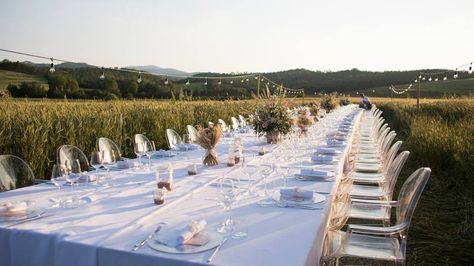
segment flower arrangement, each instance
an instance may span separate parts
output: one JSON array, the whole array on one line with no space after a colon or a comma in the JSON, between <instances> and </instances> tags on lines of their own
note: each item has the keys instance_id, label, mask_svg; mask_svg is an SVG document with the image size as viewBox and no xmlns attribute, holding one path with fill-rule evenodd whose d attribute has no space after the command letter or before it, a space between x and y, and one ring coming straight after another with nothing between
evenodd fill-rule
<instances>
[{"instance_id":1,"label":"flower arrangement","mask_svg":"<svg viewBox=\"0 0 474 266\"><path fill-rule=\"evenodd\" d=\"M317 118L320 107L319 107L318 103L314 102L313 102L308 105L309 111L311 115L312 116Z\"/></svg>"},{"instance_id":2,"label":"flower arrangement","mask_svg":"<svg viewBox=\"0 0 474 266\"><path fill-rule=\"evenodd\" d=\"M291 119L286 107L280 100L276 99L277 100L269 100L264 104L257 107L253 121L252 125L256 132L261 136L266 133L267 138L267 142L271 143L275 143L280 141L279 134L286 134L290 131L291 127Z\"/></svg>"},{"instance_id":3,"label":"flower arrangement","mask_svg":"<svg viewBox=\"0 0 474 266\"><path fill-rule=\"evenodd\" d=\"M327 94L323 95L320 100L320 106L328 112L329 112L337 107L338 104L336 94L332 93L328 95Z\"/></svg>"},{"instance_id":4,"label":"flower arrangement","mask_svg":"<svg viewBox=\"0 0 474 266\"><path fill-rule=\"evenodd\" d=\"M206 166L212 166L218 164L217 153L215 147L220 141L223 135L222 127L218 126L213 126L206 128L200 128L196 139L196 143L205 149L206 149L206 153L203 160L203 164Z\"/></svg>"},{"instance_id":5,"label":"flower arrangement","mask_svg":"<svg viewBox=\"0 0 474 266\"><path fill-rule=\"evenodd\" d=\"M349 105L350 103L350 101L348 97L344 95L344 96L340 98L339 103L339 105L344 106Z\"/></svg>"}]
</instances>

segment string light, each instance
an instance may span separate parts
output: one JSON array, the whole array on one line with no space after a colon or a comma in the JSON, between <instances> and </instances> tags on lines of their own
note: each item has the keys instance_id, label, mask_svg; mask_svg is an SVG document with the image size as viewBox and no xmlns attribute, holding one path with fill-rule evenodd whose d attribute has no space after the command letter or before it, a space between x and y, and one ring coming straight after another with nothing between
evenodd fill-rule
<instances>
[{"instance_id":1,"label":"string light","mask_svg":"<svg viewBox=\"0 0 474 266\"><path fill-rule=\"evenodd\" d=\"M246 78L246 82L250 81L249 80L249 78Z\"/></svg>"},{"instance_id":2,"label":"string light","mask_svg":"<svg viewBox=\"0 0 474 266\"><path fill-rule=\"evenodd\" d=\"M233 84L233 80L232 81L231 79L230 84Z\"/></svg>"},{"instance_id":3,"label":"string light","mask_svg":"<svg viewBox=\"0 0 474 266\"><path fill-rule=\"evenodd\" d=\"M105 76L104 67L100 68L102 69L101 74L99 78L102 80L106 79L105 78Z\"/></svg>"},{"instance_id":4,"label":"string light","mask_svg":"<svg viewBox=\"0 0 474 266\"><path fill-rule=\"evenodd\" d=\"M244 83L244 79L243 80L242 78L241 83Z\"/></svg>"},{"instance_id":5,"label":"string light","mask_svg":"<svg viewBox=\"0 0 474 266\"><path fill-rule=\"evenodd\" d=\"M437 76L434 80L436 83L438 81L438 77Z\"/></svg>"},{"instance_id":6,"label":"string light","mask_svg":"<svg viewBox=\"0 0 474 266\"><path fill-rule=\"evenodd\" d=\"M220 81L219 79L218 85L221 85L222 83L221 79Z\"/></svg>"},{"instance_id":7,"label":"string light","mask_svg":"<svg viewBox=\"0 0 474 266\"><path fill-rule=\"evenodd\" d=\"M207 77L206 80L204 83L205 86L209 85L208 84Z\"/></svg>"},{"instance_id":8,"label":"string light","mask_svg":"<svg viewBox=\"0 0 474 266\"><path fill-rule=\"evenodd\" d=\"M428 80L430 83L432 81L432 77L430 76Z\"/></svg>"},{"instance_id":9,"label":"string light","mask_svg":"<svg viewBox=\"0 0 474 266\"><path fill-rule=\"evenodd\" d=\"M472 63L471 61L468 71L468 73L471 74L473 73L472 67Z\"/></svg>"},{"instance_id":10,"label":"string light","mask_svg":"<svg viewBox=\"0 0 474 266\"><path fill-rule=\"evenodd\" d=\"M257 80L258 78L256 75L254 79Z\"/></svg>"},{"instance_id":11,"label":"string light","mask_svg":"<svg viewBox=\"0 0 474 266\"><path fill-rule=\"evenodd\" d=\"M453 76L454 79L457 79L458 77L457 67L456 70Z\"/></svg>"},{"instance_id":12,"label":"string light","mask_svg":"<svg viewBox=\"0 0 474 266\"><path fill-rule=\"evenodd\" d=\"M417 83L418 81L418 79L416 79L415 78L414 83Z\"/></svg>"},{"instance_id":13,"label":"string light","mask_svg":"<svg viewBox=\"0 0 474 266\"><path fill-rule=\"evenodd\" d=\"M54 61L53 63L53 58L51 58L51 62L49 72L54 73L55 72Z\"/></svg>"},{"instance_id":14,"label":"string light","mask_svg":"<svg viewBox=\"0 0 474 266\"><path fill-rule=\"evenodd\" d=\"M426 79L426 77L423 76L422 79L424 82Z\"/></svg>"},{"instance_id":15,"label":"string light","mask_svg":"<svg viewBox=\"0 0 474 266\"><path fill-rule=\"evenodd\" d=\"M445 82L448 78L447 75L447 73L443 79Z\"/></svg>"},{"instance_id":16,"label":"string light","mask_svg":"<svg viewBox=\"0 0 474 266\"><path fill-rule=\"evenodd\" d=\"M418 77L418 79L421 79L422 78L421 73Z\"/></svg>"},{"instance_id":17,"label":"string light","mask_svg":"<svg viewBox=\"0 0 474 266\"><path fill-rule=\"evenodd\" d=\"M190 84L189 79L188 79L185 84L185 85L189 85Z\"/></svg>"},{"instance_id":18,"label":"string light","mask_svg":"<svg viewBox=\"0 0 474 266\"><path fill-rule=\"evenodd\" d=\"M140 71L138 75L137 83L141 83L142 82L141 73Z\"/></svg>"},{"instance_id":19,"label":"string light","mask_svg":"<svg viewBox=\"0 0 474 266\"><path fill-rule=\"evenodd\" d=\"M167 75L166 78L164 82L165 85L168 85L169 83Z\"/></svg>"}]
</instances>

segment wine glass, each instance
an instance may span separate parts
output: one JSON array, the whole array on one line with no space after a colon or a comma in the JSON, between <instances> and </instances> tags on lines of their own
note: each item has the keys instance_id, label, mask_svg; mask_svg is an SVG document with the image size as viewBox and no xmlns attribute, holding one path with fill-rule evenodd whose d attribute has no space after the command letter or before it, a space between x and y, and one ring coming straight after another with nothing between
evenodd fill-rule
<instances>
[{"instance_id":1,"label":"wine glass","mask_svg":"<svg viewBox=\"0 0 474 266\"><path fill-rule=\"evenodd\" d=\"M155 146L154 141L151 142L152 146L151 149L144 149L145 151L145 153L148 158L148 169L151 169L151 156L154 154L155 150Z\"/></svg>"},{"instance_id":2,"label":"wine glass","mask_svg":"<svg viewBox=\"0 0 474 266\"><path fill-rule=\"evenodd\" d=\"M140 166L142 165L141 158L144 154L144 150L143 143L135 143L134 146L134 152L136 155L138 159L138 161Z\"/></svg>"},{"instance_id":3,"label":"wine glass","mask_svg":"<svg viewBox=\"0 0 474 266\"><path fill-rule=\"evenodd\" d=\"M273 172L273 168L271 166L265 165L260 165L257 170L259 174L260 174L262 178L262 182L264 183L264 190L258 194L258 196L263 197L268 195L267 185L268 181L267 179L271 174Z\"/></svg>"},{"instance_id":4,"label":"wine glass","mask_svg":"<svg viewBox=\"0 0 474 266\"><path fill-rule=\"evenodd\" d=\"M232 228L233 222L231 215L231 211L233 202L236 195L236 189L232 180L224 177L219 181L217 192L217 200L219 205L223 207L224 211L228 213L227 217L225 219L222 223L217 229L217 232L221 233L225 233L232 232Z\"/></svg>"},{"instance_id":5,"label":"wine glass","mask_svg":"<svg viewBox=\"0 0 474 266\"><path fill-rule=\"evenodd\" d=\"M52 170L51 177L50 179L51 183L59 189L61 189L61 187L65 182L65 180L61 178L60 179L61 175L60 170L58 166L59 165L54 164Z\"/></svg>"},{"instance_id":6,"label":"wine glass","mask_svg":"<svg viewBox=\"0 0 474 266\"><path fill-rule=\"evenodd\" d=\"M90 163L94 168L96 173L98 173L99 168L102 164L102 157L100 152L95 152L97 151L93 152L92 151L90 158Z\"/></svg>"}]
</instances>

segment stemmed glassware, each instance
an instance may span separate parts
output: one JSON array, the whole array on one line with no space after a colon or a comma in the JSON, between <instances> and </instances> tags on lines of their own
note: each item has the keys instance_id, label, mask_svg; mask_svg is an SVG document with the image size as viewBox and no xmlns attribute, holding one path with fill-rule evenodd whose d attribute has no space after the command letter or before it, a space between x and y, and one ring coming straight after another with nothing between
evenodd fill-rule
<instances>
[{"instance_id":1,"label":"stemmed glassware","mask_svg":"<svg viewBox=\"0 0 474 266\"><path fill-rule=\"evenodd\" d=\"M139 163L140 167L142 165L141 158L144 154L145 156L145 149L143 143L135 143L134 148L134 152L137 156Z\"/></svg>"},{"instance_id":2,"label":"stemmed glassware","mask_svg":"<svg viewBox=\"0 0 474 266\"><path fill-rule=\"evenodd\" d=\"M92 151L90 158L90 163L94 168L96 173L98 173L99 168L102 166L103 162L102 154L99 152L95 152L97 151L93 152Z\"/></svg>"},{"instance_id":3,"label":"stemmed glassware","mask_svg":"<svg viewBox=\"0 0 474 266\"><path fill-rule=\"evenodd\" d=\"M219 182L216 196L218 202L228 214L224 221L222 223L217 229L217 232L222 233L227 233L232 232L232 228L233 222L231 214L232 206L237 193L237 190L234 184L233 180L223 177Z\"/></svg>"},{"instance_id":4,"label":"stemmed glassware","mask_svg":"<svg viewBox=\"0 0 474 266\"><path fill-rule=\"evenodd\" d=\"M152 146L151 149L146 149L144 146L145 153L148 158L148 167L151 171L151 158L155 151L156 151L155 146L155 145L154 141L151 142Z\"/></svg>"}]
</instances>

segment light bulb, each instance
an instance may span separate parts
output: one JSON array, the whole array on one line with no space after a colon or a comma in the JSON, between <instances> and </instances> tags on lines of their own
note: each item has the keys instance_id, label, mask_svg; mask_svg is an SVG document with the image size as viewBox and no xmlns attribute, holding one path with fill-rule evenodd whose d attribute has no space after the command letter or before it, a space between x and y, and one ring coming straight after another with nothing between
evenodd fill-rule
<instances>
[{"instance_id":1,"label":"light bulb","mask_svg":"<svg viewBox=\"0 0 474 266\"><path fill-rule=\"evenodd\" d=\"M208 84L207 79L206 80L204 83L205 86L209 85Z\"/></svg>"},{"instance_id":2,"label":"light bulb","mask_svg":"<svg viewBox=\"0 0 474 266\"><path fill-rule=\"evenodd\" d=\"M430 76L428 80L430 83L432 81L432 77Z\"/></svg>"},{"instance_id":3,"label":"light bulb","mask_svg":"<svg viewBox=\"0 0 474 266\"><path fill-rule=\"evenodd\" d=\"M448 79L446 74L445 77L442 79L445 81Z\"/></svg>"},{"instance_id":4,"label":"light bulb","mask_svg":"<svg viewBox=\"0 0 474 266\"><path fill-rule=\"evenodd\" d=\"M419 81L416 79L415 78L414 83L417 83Z\"/></svg>"},{"instance_id":5,"label":"light bulb","mask_svg":"<svg viewBox=\"0 0 474 266\"><path fill-rule=\"evenodd\" d=\"M102 80L105 79L105 74L103 66L102 69L101 74L99 78Z\"/></svg>"},{"instance_id":6,"label":"light bulb","mask_svg":"<svg viewBox=\"0 0 474 266\"><path fill-rule=\"evenodd\" d=\"M222 84L221 80L219 80L218 85L221 85Z\"/></svg>"},{"instance_id":7,"label":"light bulb","mask_svg":"<svg viewBox=\"0 0 474 266\"><path fill-rule=\"evenodd\" d=\"M54 65L53 58L51 58L51 62L49 71L52 73L56 72L55 71Z\"/></svg>"},{"instance_id":8,"label":"light bulb","mask_svg":"<svg viewBox=\"0 0 474 266\"><path fill-rule=\"evenodd\" d=\"M264 81L263 77L262 79L261 77L261 81Z\"/></svg>"},{"instance_id":9,"label":"light bulb","mask_svg":"<svg viewBox=\"0 0 474 266\"><path fill-rule=\"evenodd\" d=\"M168 79L166 78L164 82L165 85L168 85L169 83Z\"/></svg>"},{"instance_id":10,"label":"light bulb","mask_svg":"<svg viewBox=\"0 0 474 266\"><path fill-rule=\"evenodd\" d=\"M185 84L185 85L189 85L190 83L188 79Z\"/></svg>"},{"instance_id":11,"label":"light bulb","mask_svg":"<svg viewBox=\"0 0 474 266\"><path fill-rule=\"evenodd\" d=\"M434 81L437 82L439 80L437 76Z\"/></svg>"},{"instance_id":12,"label":"light bulb","mask_svg":"<svg viewBox=\"0 0 474 266\"><path fill-rule=\"evenodd\" d=\"M454 72L453 78L456 79L458 78L458 73L456 68L455 74Z\"/></svg>"},{"instance_id":13,"label":"light bulb","mask_svg":"<svg viewBox=\"0 0 474 266\"><path fill-rule=\"evenodd\" d=\"M255 76L255 80L259 79L257 78L259 77Z\"/></svg>"},{"instance_id":14,"label":"light bulb","mask_svg":"<svg viewBox=\"0 0 474 266\"><path fill-rule=\"evenodd\" d=\"M423 82L425 79L426 81L426 77L422 77Z\"/></svg>"},{"instance_id":15,"label":"light bulb","mask_svg":"<svg viewBox=\"0 0 474 266\"><path fill-rule=\"evenodd\" d=\"M140 73L138 76L137 83L141 83L142 82L141 75Z\"/></svg>"},{"instance_id":16,"label":"light bulb","mask_svg":"<svg viewBox=\"0 0 474 266\"><path fill-rule=\"evenodd\" d=\"M230 84L233 84L233 80L232 81L231 79Z\"/></svg>"},{"instance_id":17,"label":"light bulb","mask_svg":"<svg viewBox=\"0 0 474 266\"><path fill-rule=\"evenodd\" d=\"M422 76L420 75L419 74L418 79L421 79Z\"/></svg>"},{"instance_id":18,"label":"light bulb","mask_svg":"<svg viewBox=\"0 0 474 266\"><path fill-rule=\"evenodd\" d=\"M468 73L471 74L473 73L472 67L472 63L471 61L470 66L468 70Z\"/></svg>"},{"instance_id":19,"label":"light bulb","mask_svg":"<svg viewBox=\"0 0 474 266\"><path fill-rule=\"evenodd\" d=\"M250 81L249 80L249 78L246 78L246 82Z\"/></svg>"}]
</instances>

